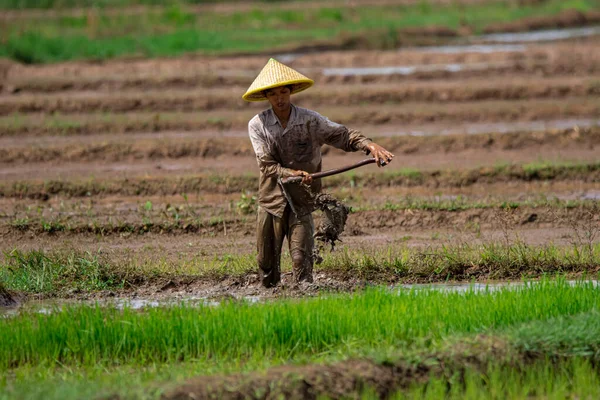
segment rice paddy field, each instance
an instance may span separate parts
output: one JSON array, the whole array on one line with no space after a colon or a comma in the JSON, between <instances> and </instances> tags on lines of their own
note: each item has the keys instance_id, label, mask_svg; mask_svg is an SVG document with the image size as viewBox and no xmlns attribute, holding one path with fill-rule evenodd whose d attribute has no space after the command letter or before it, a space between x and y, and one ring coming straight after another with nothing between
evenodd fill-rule
<instances>
[{"instance_id":1,"label":"rice paddy field","mask_svg":"<svg viewBox=\"0 0 600 400\"><path fill-rule=\"evenodd\" d=\"M201 399L349 398L424 399L594 399L600 397L600 156L600 3L596 0L488 0L260 1L47 0L0 0L0 399ZM255 250L258 168L247 133L247 122L267 105L243 102L241 96L271 56L316 80L313 88L292 97L293 102L360 131L397 155L385 169L369 166L323 179L324 190L352 208L340 244L323 252L323 262L314 267L315 284L294 285L288 251L282 257L282 284L274 289L261 288ZM339 167L366 157L324 146L323 169Z\"/></svg>"}]
</instances>

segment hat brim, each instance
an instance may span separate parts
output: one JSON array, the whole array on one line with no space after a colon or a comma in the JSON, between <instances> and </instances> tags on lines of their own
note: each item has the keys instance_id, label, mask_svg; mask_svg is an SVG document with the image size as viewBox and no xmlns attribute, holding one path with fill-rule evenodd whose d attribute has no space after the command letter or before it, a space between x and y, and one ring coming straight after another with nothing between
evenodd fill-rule
<instances>
[{"instance_id":1,"label":"hat brim","mask_svg":"<svg viewBox=\"0 0 600 400\"><path fill-rule=\"evenodd\" d=\"M291 94L295 94L305 90L314 85L314 81L309 79L295 79L297 80L292 80L280 82L270 85L258 88L252 91L246 93L241 97L245 100L251 102L265 101L267 98L264 93L266 90L278 87L284 86L293 85L291 92Z\"/></svg>"}]
</instances>

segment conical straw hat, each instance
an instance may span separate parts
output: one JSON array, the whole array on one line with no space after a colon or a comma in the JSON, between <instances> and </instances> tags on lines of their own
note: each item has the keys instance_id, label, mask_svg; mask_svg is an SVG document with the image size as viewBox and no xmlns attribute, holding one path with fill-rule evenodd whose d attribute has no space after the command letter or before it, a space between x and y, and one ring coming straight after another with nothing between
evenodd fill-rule
<instances>
[{"instance_id":1,"label":"conical straw hat","mask_svg":"<svg viewBox=\"0 0 600 400\"><path fill-rule=\"evenodd\" d=\"M245 100L250 102L267 100L263 92L265 90L280 86L293 85L292 94L300 92L312 86L315 82L291 68L271 58L251 85L242 97Z\"/></svg>"}]
</instances>

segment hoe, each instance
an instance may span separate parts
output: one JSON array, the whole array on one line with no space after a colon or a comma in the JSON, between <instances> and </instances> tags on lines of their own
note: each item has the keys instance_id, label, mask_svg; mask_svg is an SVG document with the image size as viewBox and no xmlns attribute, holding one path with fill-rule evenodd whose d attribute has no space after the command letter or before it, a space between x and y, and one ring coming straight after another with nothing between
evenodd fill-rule
<instances>
[{"instance_id":1,"label":"hoe","mask_svg":"<svg viewBox=\"0 0 600 400\"><path fill-rule=\"evenodd\" d=\"M295 176L278 180L292 211L298 217L309 214L314 211L316 207L315 200L316 195L310 191L306 185L299 184L302 180L302 176ZM362 166L376 162L375 158L368 158L354 164L335 169L309 174L314 179L321 178L342 173Z\"/></svg>"}]
</instances>

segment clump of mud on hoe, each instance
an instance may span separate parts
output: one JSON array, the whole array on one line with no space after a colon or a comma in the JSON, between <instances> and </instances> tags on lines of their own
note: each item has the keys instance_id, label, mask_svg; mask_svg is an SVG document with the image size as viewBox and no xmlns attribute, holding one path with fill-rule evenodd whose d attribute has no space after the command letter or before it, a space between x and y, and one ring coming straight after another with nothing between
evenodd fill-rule
<instances>
[{"instance_id":1,"label":"clump of mud on hoe","mask_svg":"<svg viewBox=\"0 0 600 400\"><path fill-rule=\"evenodd\" d=\"M16 300L10 292L1 284L0 285L0 307L6 307L18 305Z\"/></svg>"},{"instance_id":2,"label":"clump of mud on hoe","mask_svg":"<svg viewBox=\"0 0 600 400\"><path fill-rule=\"evenodd\" d=\"M324 259L320 254L327 244L331 245L331 251L334 250L336 242L341 241L338 237L343 233L349 212L351 209L329 194L325 193L320 193L315 198L315 206L323 212L323 216L321 221L315 232L314 237L317 242L313 251L313 258L316 264L320 264Z\"/></svg>"}]
</instances>

